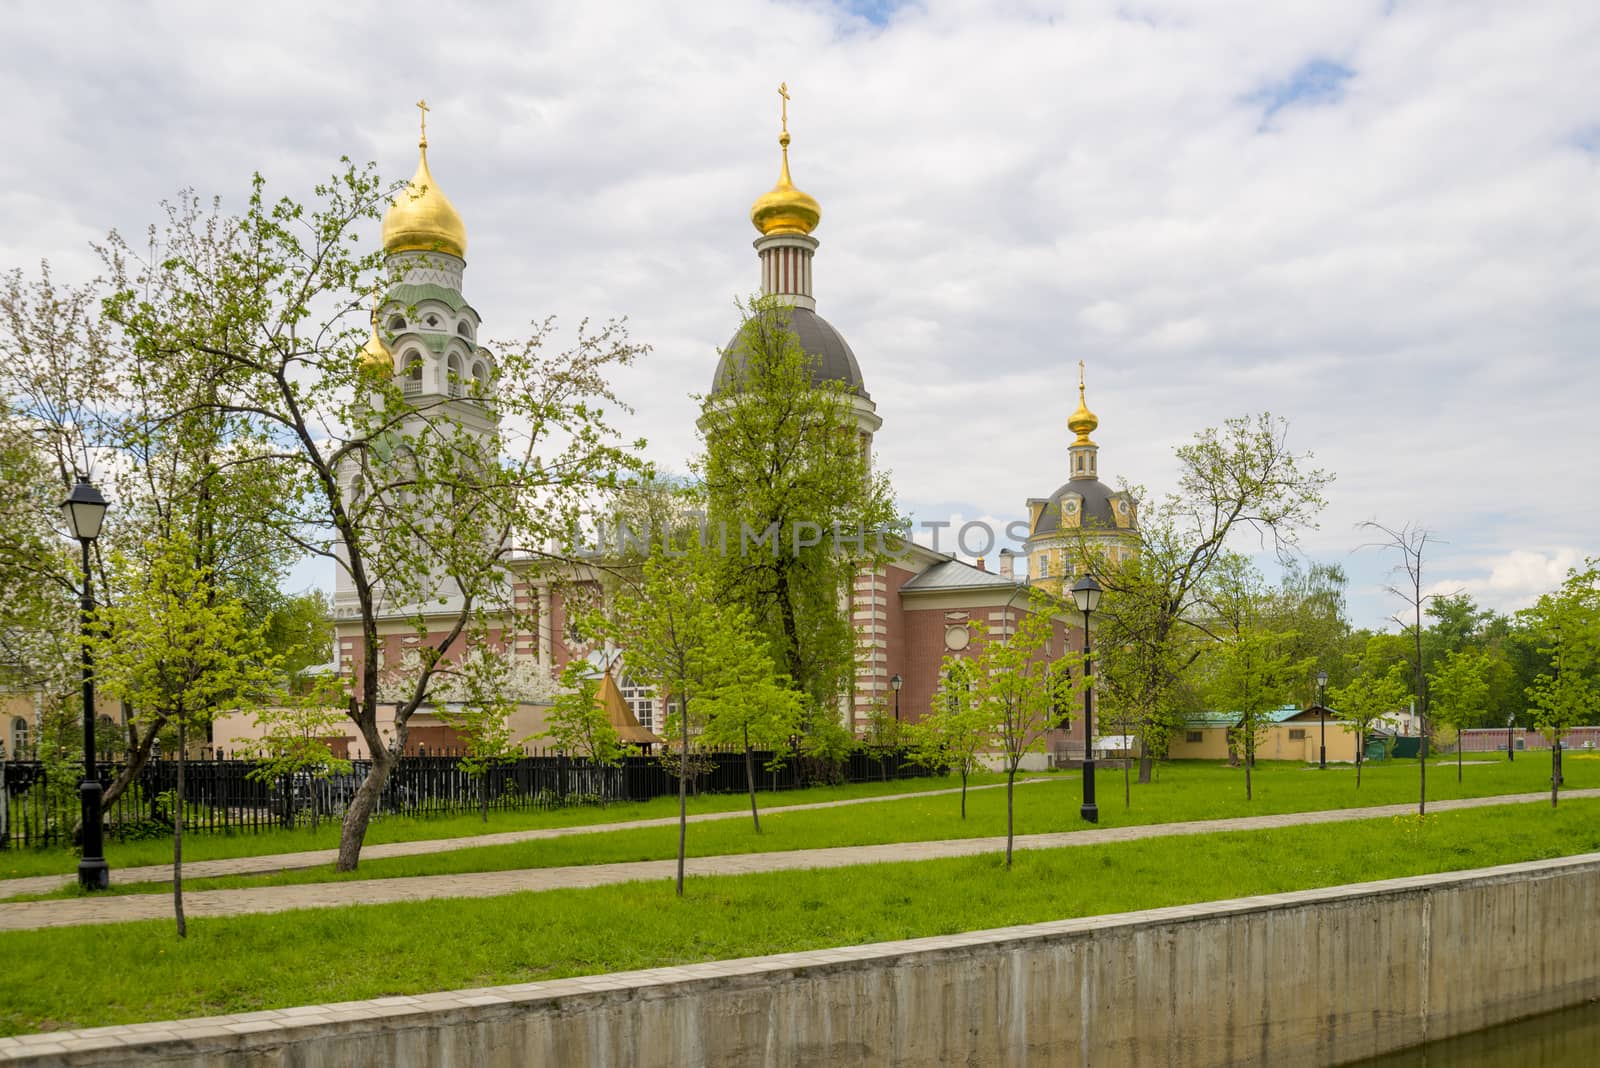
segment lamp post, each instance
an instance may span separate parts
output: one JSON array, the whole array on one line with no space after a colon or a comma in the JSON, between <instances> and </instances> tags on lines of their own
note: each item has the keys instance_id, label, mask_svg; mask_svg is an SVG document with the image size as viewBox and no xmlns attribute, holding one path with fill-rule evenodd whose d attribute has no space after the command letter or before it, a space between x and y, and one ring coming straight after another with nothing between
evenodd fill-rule
<instances>
[{"instance_id":1,"label":"lamp post","mask_svg":"<svg viewBox=\"0 0 1600 1068\"><path fill-rule=\"evenodd\" d=\"M1075 604L1084 615L1084 634L1085 680L1084 701L1085 723L1085 758L1083 762L1083 803L1079 814L1085 822L1098 823L1098 809L1095 796L1095 765L1093 745L1094 727L1093 721L1090 622L1090 615L1097 608L1103 590L1091 574L1085 574L1071 589Z\"/></svg>"},{"instance_id":2,"label":"lamp post","mask_svg":"<svg viewBox=\"0 0 1600 1068\"><path fill-rule=\"evenodd\" d=\"M101 493L81 475L61 507L68 527L81 546L83 581L80 606L82 696L84 737L84 776L80 783L82 850L78 873L80 886L92 890L106 889L109 884L109 867L103 855L103 834L101 805L102 787L97 774L95 750L95 713L92 651L89 644L94 608L91 580L91 544L98 536L108 505Z\"/></svg>"},{"instance_id":3,"label":"lamp post","mask_svg":"<svg viewBox=\"0 0 1600 1068\"><path fill-rule=\"evenodd\" d=\"M1515 713L1508 713L1507 726L1507 740L1508 762L1514 762L1514 735Z\"/></svg>"},{"instance_id":4,"label":"lamp post","mask_svg":"<svg viewBox=\"0 0 1600 1068\"><path fill-rule=\"evenodd\" d=\"M1320 718L1320 737L1319 770L1326 770L1326 717L1325 692L1328 676L1326 670L1320 670L1316 676L1318 687L1318 702Z\"/></svg>"},{"instance_id":5,"label":"lamp post","mask_svg":"<svg viewBox=\"0 0 1600 1068\"><path fill-rule=\"evenodd\" d=\"M900 693L903 683L903 679L901 675L897 673L890 678L890 684L894 694L894 714L897 725L900 721Z\"/></svg>"}]
</instances>

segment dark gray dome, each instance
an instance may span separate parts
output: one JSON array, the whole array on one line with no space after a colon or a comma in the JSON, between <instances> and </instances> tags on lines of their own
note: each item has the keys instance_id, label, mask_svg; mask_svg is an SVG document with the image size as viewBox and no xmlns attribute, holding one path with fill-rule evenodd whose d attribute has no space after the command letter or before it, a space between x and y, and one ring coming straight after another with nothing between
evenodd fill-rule
<instances>
[{"instance_id":1,"label":"dark gray dome","mask_svg":"<svg viewBox=\"0 0 1600 1068\"><path fill-rule=\"evenodd\" d=\"M1060 529L1060 506L1063 497L1070 492L1081 495L1083 512L1082 527L1093 530L1117 530L1112 497L1115 491L1098 480L1079 479L1067 481L1052 494L1033 534L1037 535L1055 532Z\"/></svg>"},{"instance_id":2,"label":"dark gray dome","mask_svg":"<svg viewBox=\"0 0 1600 1068\"><path fill-rule=\"evenodd\" d=\"M853 393L869 399L855 355L848 344L835 328L812 310L796 307L789 309L789 324L804 352L812 358L811 381L814 386L829 381L841 382ZM733 387L737 376L734 370L747 358L748 342L737 332L730 340L716 369L711 392L716 394Z\"/></svg>"}]
</instances>

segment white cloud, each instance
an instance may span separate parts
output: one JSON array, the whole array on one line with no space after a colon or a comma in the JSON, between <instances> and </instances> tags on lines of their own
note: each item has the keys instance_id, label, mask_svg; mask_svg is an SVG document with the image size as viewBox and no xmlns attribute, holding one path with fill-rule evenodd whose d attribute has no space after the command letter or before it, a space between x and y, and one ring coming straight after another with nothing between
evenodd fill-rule
<instances>
[{"instance_id":1,"label":"white cloud","mask_svg":"<svg viewBox=\"0 0 1600 1068\"><path fill-rule=\"evenodd\" d=\"M1600 8L1583 0L1544 3L994 4L939 0L892 9L881 27L822 3L733 0L690 5L558 4L468 9L441 21L435 5L369 2L332 6L121 5L81 15L68 5L26 4L13 19L0 93L30 105L11 112L0 167L0 267L51 257L64 277L94 269L86 244L112 226L137 233L182 185L239 199L252 169L299 196L346 152L401 178L414 166L414 99L429 97L433 172L466 218L471 236L467 291L494 339L554 310L569 319L625 314L654 351L619 382L658 463L678 470L694 445L692 392L704 389L735 319L731 301L758 284L747 205L776 179L776 82L790 82L794 178L824 206L815 274L819 309L851 340L886 424L876 444L908 508L958 500L969 514L1015 516L1062 481L1078 359L1086 359L1103 471L1161 490L1172 476L1171 446L1229 415L1267 408L1292 420L1292 440L1340 474L1312 551L1345 559L1362 518L1424 522L1442 534L1438 573L1476 575L1484 557L1528 546L1597 546L1600 439L1590 412L1600 388L1600 239L1593 56L1600 51ZM1381 620L1384 606L1362 577L1353 601L1360 622ZM1266 113L1297 84L1308 94ZM1382 570L1369 553L1352 570Z\"/></svg>"},{"instance_id":2,"label":"white cloud","mask_svg":"<svg viewBox=\"0 0 1600 1068\"><path fill-rule=\"evenodd\" d=\"M1429 593L1445 595L1466 592L1481 606L1504 612L1512 612L1528 606L1542 594L1556 588L1567 576L1568 570L1583 563L1584 553L1575 547L1563 547L1545 551L1516 548L1499 556L1480 558L1473 570L1463 572L1464 577L1447 579L1432 584Z\"/></svg>"}]
</instances>

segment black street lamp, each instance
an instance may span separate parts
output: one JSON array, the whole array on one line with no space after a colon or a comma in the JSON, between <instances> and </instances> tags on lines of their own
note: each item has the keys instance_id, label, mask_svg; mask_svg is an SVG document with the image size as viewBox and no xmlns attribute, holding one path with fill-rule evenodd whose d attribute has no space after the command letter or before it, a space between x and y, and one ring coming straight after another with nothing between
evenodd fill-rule
<instances>
[{"instance_id":1,"label":"black street lamp","mask_svg":"<svg viewBox=\"0 0 1600 1068\"><path fill-rule=\"evenodd\" d=\"M92 653L89 644L94 608L91 581L91 544L98 536L108 505L101 493L81 475L61 507L68 528L81 545L83 581L80 606L82 695L84 736L84 776L80 783L82 834L82 850L78 873L80 886L92 890L106 889L109 884L109 867L103 855L102 786L97 775L95 751L95 712Z\"/></svg>"},{"instance_id":2,"label":"black street lamp","mask_svg":"<svg viewBox=\"0 0 1600 1068\"><path fill-rule=\"evenodd\" d=\"M1095 765L1093 745L1094 727L1093 723L1090 624L1090 615L1098 606L1103 590L1091 574L1086 574L1070 589L1075 603L1084 616L1084 666L1085 757L1083 764L1083 803L1079 815L1088 823L1098 823L1098 811L1095 795Z\"/></svg>"},{"instance_id":3,"label":"black street lamp","mask_svg":"<svg viewBox=\"0 0 1600 1068\"><path fill-rule=\"evenodd\" d=\"M1324 670L1319 670L1317 676L1321 739L1319 757L1319 770L1326 770L1326 719L1325 690L1328 679L1328 673Z\"/></svg>"},{"instance_id":4,"label":"black street lamp","mask_svg":"<svg viewBox=\"0 0 1600 1068\"><path fill-rule=\"evenodd\" d=\"M1508 762L1514 762L1514 736L1515 716L1514 712L1508 713L1507 726L1508 735L1507 740Z\"/></svg>"},{"instance_id":5,"label":"black street lamp","mask_svg":"<svg viewBox=\"0 0 1600 1068\"><path fill-rule=\"evenodd\" d=\"M897 725L900 721L900 693L903 683L903 679L901 675L897 673L890 678L890 684L894 694L894 714Z\"/></svg>"}]
</instances>

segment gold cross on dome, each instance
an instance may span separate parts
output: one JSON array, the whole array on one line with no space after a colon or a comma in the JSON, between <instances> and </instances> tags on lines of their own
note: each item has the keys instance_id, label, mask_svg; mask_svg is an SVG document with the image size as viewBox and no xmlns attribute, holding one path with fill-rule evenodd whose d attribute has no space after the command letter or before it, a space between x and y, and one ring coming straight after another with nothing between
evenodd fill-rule
<instances>
[{"instance_id":1,"label":"gold cross on dome","mask_svg":"<svg viewBox=\"0 0 1600 1068\"><path fill-rule=\"evenodd\" d=\"M778 92L782 100L781 108L782 126L782 131L787 134L787 104L791 98L787 91L786 82L780 84Z\"/></svg>"},{"instance_id":2,"label":"gold cross on dome","mask_svg":"<svg viewBox=\"0 0 1600 1068\"><path fill-rule=\"evenodd\" d=\"M421 142L426 145L426 115L430 108L426 103L424 99L419 99L415 106L419 108L420 113L421 135Z\"/></svg>"},{"instance_id":3,"label":"gold cross on dome","mask_svg":"<svg viewBox=\"0 0 1600 1068\"><path fill-rule=\"evenodd\" d=\"M1080 391L1084 386L1084 377L1085 363L1081 358L1078 362L1080 373Z\"/></svg>"}]
</instances>

